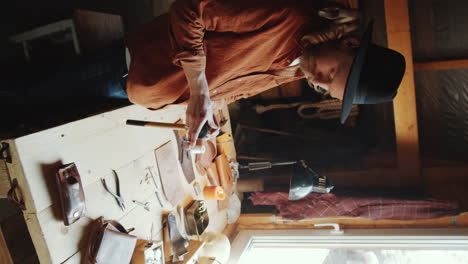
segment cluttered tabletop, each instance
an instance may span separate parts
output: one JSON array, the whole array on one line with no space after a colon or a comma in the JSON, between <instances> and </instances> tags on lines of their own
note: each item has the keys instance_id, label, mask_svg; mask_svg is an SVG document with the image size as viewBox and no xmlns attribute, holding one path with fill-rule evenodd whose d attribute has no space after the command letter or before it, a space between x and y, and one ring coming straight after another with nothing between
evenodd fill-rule
<instances>
[{"instance_id":1,"label":"cluttered tabletop","mask_svg":"<svg viewBox=\"0 0 468 264\"><path fill-rule=\"evenodd\" d=\"M12 162L7 164L13 188L11 197L22 209L37 254L41 263L179 263L213 263L214 257L202 256L203 249L208 252L209 242L215 240L220 246L227 238L221 234L226 225L235 221L240 212L240 202L235 194L235 182L238 175L236 157L227 107L215 113L218 123L222 124L221 131L217 137L199 140L195 148L188 150L184 147L184 131L178 128L182 127L185 114L185 106L170 106L158 111L151 111L139 106L133 105L32 134L2 142L9 145L9 152ZM222 255L223 250L215 250Z\"/></svg>"}]
</instances>

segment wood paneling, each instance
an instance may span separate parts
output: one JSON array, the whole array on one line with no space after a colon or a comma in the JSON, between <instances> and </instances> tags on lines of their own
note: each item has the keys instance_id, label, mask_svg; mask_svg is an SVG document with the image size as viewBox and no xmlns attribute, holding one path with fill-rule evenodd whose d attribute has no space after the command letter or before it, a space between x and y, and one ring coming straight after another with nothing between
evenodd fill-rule
<instances>
[{"instance_id":1,"label":"wood paneling","mask_svg":"<svg viewBox=\"0 0 468 264\"><path fill-rule=\"evenodd\" d=\"M424 178L427 183L436 184L448 184L446 183L455 184L468 184L468 166L460 166L440 167L424 168L423 171Z\"/></svg>"},{"instance_id":2,"label":"wood paneling","mask_svg":"<svg viewBox=\"0 0 468 264\"><path fill-rule=\"evenodd\" d=\"M369 169L371 170L355 171L331 172L326 173L327 176L331 178L334 184L341 187L391 187L406 186L407 181L403 181L399 182L394 180L399 178L401 171L397 169ZM464 165L459 165L453 166L430 167L422 169L422 175L425 183L438 184L468 184L468 166Z\"/></svg>"},{"instance_id":3,"label":"wood paneling","mask_svg":"<svg viewBox=\"0 0 468 264\"><path fill-rule=\"evenodd\" d=\"M122 17L118 15L109 14L79 9L74 11L74 21L80 44L81 50L85 52L95 52L111 46L116 41L123 38L124 34L124 29Z\"/></svg>"},{"instance_id":4,"label":"wood paneling","mask_svg":"<svg viewBox=\"0 0 468 264\"><path fill-rule=\"evenodd\" d=\"M455 60L437 61L427 62L415 63L414 66L414 70L417 71L426 71L441 70L460 69L464 68L468 68L468 60L466 59L461 59L459 60Z\"/></svg>"},{"instance_id":5,"label":"wood paneling","mask_svg":"<svg viewBox=\"0 0 468 264\"><path fill-rule=\"evenodd\" d=\"M410 182L395 180L396 179L400 179L400 171L396 169L369 169L371 170L355 171L331 172L325 174L332 179L332 181L336 186L343 187L392 187L405 186Z\"/></svg>"}]
</instances>

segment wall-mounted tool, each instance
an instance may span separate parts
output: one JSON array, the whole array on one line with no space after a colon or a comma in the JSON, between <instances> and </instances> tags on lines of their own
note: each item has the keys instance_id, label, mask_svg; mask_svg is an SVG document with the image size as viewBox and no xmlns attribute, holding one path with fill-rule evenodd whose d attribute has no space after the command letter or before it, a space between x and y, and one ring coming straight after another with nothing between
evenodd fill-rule
<instances>
[{"instance_id":1,"label":"wall-mounted tool","mask_svg":"<svg viewBox=\"0 0 468 264\"><path fill-rule=\"evenodd\" d=\"M64 223L66 225L70 225L78 221L81 217L85 215L85 198L80 175L76 166L75 163L69 163L71 164L64 165L59 168L56 175L56 180L58 187Z\"/></svg>"},{"instance_id":2,"label":"wall-mounted tool","mask_svg":"<svg viewBox=\"0 0 468 264\"><path fill-rule=\"evenodd\" d=\"M269 169L276 166L285 166L294 165L294 171L290 181L289 200L298 200L303 198L312 192L325 193L329 193L334 187L330 180L327 176L321 175L316 172L309 167L303 159L299 161L277 162L260 162L250 163L247 165L239 165L240 169L247 169L250 171Z\"/></svg>"},{"instance_id":3,"label":"wall-mounted tool","mask_svg":"<svg viewBox=\"0 0 468 264\"><path fill-rule=\"evenodd\" d=\"M112 170L114 176L116 187L116 191L115 193L111 191L110 190L108 187L104 178L101 178L101 180L102 184L106 191L114 197L118 204L124 212L125 208L124 201L121 196L120 190L120 186L119 179L118 175L115 170Z\"/></svg>"},{"instance_id":4,"label":"wall-mounted tool","mask_svg":"<svg viewBox=\"0 0 468 264\"><path fill-rule=\"evenodd\" d=\"M325 193L329 193L334 187L330 180L327 176L321 175L316 172L309 167L304 160L300 160L294 167L294 172L291 178L290 184L289 195L289 200L297 200L301 199L305 197L312 192Z\"/></svg>"},{"instance_id":5,"label":"wall-mounted tool","mask_svg":"<svg viewBox=\"0 0 468 264\"><path fill-rule=\"evenodd\" d=\"M276 166L283 166L292 165L297 163L297 161L288 161L286 162L257 162L249 163L246 165L239 165L239 168L242 169L247 169L250 171L254 171L258 170L269 169Z\"/></svg>"}]
</instances>

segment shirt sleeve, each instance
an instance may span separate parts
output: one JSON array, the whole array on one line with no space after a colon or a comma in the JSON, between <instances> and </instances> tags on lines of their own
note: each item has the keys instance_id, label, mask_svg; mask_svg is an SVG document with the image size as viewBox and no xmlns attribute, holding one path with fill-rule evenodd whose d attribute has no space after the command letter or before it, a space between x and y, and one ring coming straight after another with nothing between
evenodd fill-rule
<instances>
[{"instance_id":1,"label":"shirt sleeve","mask_svg":"<svg viewBox=\"0 0 468 264\"><path fill-rule=\"evenodd\" d=\"M177 0L171 7L169 14L170 20L171 43L173 51L172 59L175 65L181 66L181 61L195 69L201 70L205 70L205 54L203 46L203 40L206 31L242 33L247 33L254 32L263 28L271 27L287 18L290 15L296 15L291 12L300 10L298 3L306 1L300 0L295 1L293 0Z\"/></svg>"}]
</instances>

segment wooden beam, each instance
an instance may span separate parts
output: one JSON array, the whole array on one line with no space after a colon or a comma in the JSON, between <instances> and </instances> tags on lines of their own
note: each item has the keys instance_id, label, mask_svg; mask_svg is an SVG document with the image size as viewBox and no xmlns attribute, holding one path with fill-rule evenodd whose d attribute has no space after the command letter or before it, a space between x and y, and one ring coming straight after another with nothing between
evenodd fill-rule
<instances>
[{"instance_id":1,"label":"wooden beam","mask_svg":"<svg viewBox=\"0 0 468 264\"><path fill-rule=\"evenodd\" d=\"M249 229L253 230L257 229L261 230L266 229L322 229L314 227L314 224L331 222L340 224L343 228L407 228L416 227L421 228L456 227L468 227L468 214L462 214L456 217L456 222L453 217L446 217L433 219L417 220L371 220L362 218L350 217L335 217L311 219L300 221L288 221L279 216L274 216L271 214L241 214L237 222L239 230Z\"/></svg>"},{"instance_id":2,"label":"wooden beam","mask_svg":"<svg viewBox=\"0 0 468 264\"><path fill-rule=\"evenodd\" d=\"M323 173L331 179L334 185L342 187L398 187L411 186L411 181L406 181L400 178L401 172L399 169L372 169L364 171L353 171L329 172ZM445 166L422 168L422 175L425 180L425 182L433 184L444 184L448 183L453 184L468 184L468 166L464 165L454 165L450 166ZM395 179L399 179L401 181L396 181Z\"/></svg>"},{"instance_id":3,"label":"wooden beam","mask_svg":"<svg viewBox=\"0 0 468 264\"><path fill-rule=\"evenodd\" d=\"M427 71L440 70L461 69L468 68L468 59L461 59L459 60L453 60L439 61L427 62L415 63L414 66L414 70L417 71Z\"/></svg>"},{"instance_id":4,"label":"wooden beam","mask_svg":"<svg viewBox=\"0 0 468 264\"><path fill-rule=\"evenodd\" d=\"M395 127L397 145L398 165L401 174L399 180L409 182L413 185L420 185L422 181L421 177L418 129L416 107L416 100L414 80L413 60L408 8L408 0L385 0L385 11L387 30L388 47L402 53L406 59L406 71L404 77L400 86L398 94L393 103L394 105Z\"/></svg>"}]
</instances>

